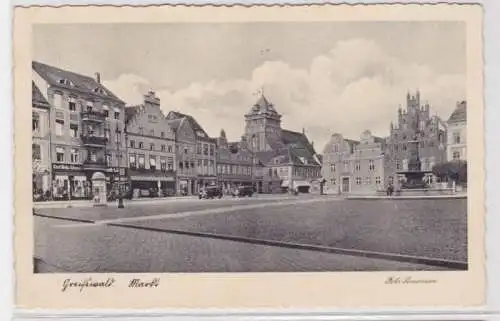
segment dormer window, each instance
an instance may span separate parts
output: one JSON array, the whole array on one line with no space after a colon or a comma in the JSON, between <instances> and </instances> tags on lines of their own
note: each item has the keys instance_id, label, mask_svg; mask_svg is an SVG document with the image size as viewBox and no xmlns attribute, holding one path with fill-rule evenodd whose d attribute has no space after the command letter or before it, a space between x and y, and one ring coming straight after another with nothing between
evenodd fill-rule
<instances>
[{"instance_id":1,"label":"dormer window","mask_svg":"<svg viewBox=\"0 0 500 321\"><path fill-rule=\"evenodd\" d=\"M96 93L102 95L107 95L107 93L100 87L98 87L94 89L94 93Z\"/></svg>"},{"instance_id":2,"label":"dormer window","mask_svg":"<svg viewBox=\"0 0 500 321\"><path fill-rule=\"evenodd\" d=\"M60 84L68 86L74 86L74 85L70 80L66 79L62 78L64 79L60 79L59 82Z\"/></svg>"}]
</instances>

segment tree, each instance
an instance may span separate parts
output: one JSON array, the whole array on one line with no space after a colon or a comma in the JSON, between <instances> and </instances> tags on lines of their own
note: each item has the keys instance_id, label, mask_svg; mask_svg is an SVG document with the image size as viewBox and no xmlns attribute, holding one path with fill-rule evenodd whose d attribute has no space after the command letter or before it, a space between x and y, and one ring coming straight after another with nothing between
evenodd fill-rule
<instances>
[{"instance_id":1,"label":"tree","mask_svg":"<svg viewBox=\"0 0 500 321\"><path fill-rule=\"evenodd\" d=\"M438 164L433 167L432 171L434 175L442 180L449 180L457 182L455 183L466 184L467 182L467 161L452 161L449 162Z\"/></svg>"}]
</instances>

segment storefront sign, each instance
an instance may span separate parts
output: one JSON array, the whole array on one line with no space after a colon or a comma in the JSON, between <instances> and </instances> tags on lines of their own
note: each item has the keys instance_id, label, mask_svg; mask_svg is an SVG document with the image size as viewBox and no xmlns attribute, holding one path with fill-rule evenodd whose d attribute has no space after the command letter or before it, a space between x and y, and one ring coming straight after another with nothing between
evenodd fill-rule
<instances>
[{"instance_id":1,"label":"storefront sign","mask_svg":"<svg viewBox=\"0 0 500 321\"><path fill-rule=\"evenodd\" d=\"M59 170L80 171L82 170L82 166L81 165L71 164L52 164L53 171L54 170Z\"/></svg>"}]
</instances>

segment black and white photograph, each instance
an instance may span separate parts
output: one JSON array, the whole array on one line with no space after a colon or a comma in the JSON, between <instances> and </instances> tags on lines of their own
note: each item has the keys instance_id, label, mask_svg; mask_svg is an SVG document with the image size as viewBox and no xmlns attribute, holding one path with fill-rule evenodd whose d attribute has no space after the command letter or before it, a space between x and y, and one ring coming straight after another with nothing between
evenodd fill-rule
<instances>
[{"instance_id":1,"label":"black and white photograph","mask_svg":"<svg viewBox=\"0 0 500 321\"><path fill-rule=\"evenodd\" d=\"M459 21L389 21L325 22L176 23L42 24L32 27L32 194L34 222L34 273L272 272L373 271L444 271L468 269L467 188L467 109L472 108L466 98L466 25Z\"/></svg>"}]
</instances>

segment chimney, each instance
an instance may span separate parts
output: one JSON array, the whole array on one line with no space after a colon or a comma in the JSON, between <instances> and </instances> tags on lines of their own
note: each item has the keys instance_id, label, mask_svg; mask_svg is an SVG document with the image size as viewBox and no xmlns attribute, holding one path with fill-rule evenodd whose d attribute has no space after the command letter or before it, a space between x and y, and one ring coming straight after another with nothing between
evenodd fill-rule
<instances>
[{"instance_id":1,"label":"chimney","mask_svg":"<svg viewBox=\"0 0 500 321\"><path fill-rule=\"evenodd\" d=\"M95 74L95 79L98 84L99 84L101 83L100 74L101 73L97 72Z\"/></svg>"}]
</instances>

